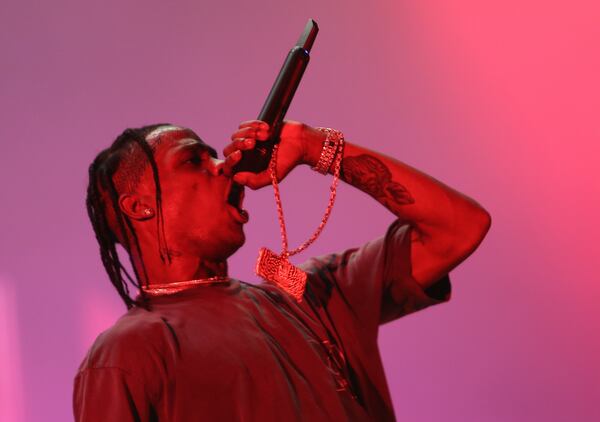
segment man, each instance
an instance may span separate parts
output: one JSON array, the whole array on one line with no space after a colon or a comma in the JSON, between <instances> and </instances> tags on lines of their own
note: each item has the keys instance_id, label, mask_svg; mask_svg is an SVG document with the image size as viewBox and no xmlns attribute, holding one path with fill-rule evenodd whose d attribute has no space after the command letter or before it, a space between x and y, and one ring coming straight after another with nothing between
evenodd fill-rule
<instances>
[{"instance_id":1,"label":"man","mask_svg":"<svg viewBox=\"0 0 600 422\"><path fill-rule=\"evenodd\" d=\"M113 327L101 334L90 349L75 378L74 410L77 421L389 421L395 418L377 346L378 325L450 299L451 287L448 273L474 251L490 228L491 217L478 203L429 176L397 160L345 141L339 178L372 196L397 217L384 235L356 248L309 259L298 266L309 275L303 300L299 302L272 283L253 285L228 277L227 259L246 241L243 226L248 220L248 212L242 209L243 185L255 190L271 184L268 172L231 174L243 151L270 137L267 123L254 120L242 123L224 149L224 161L191 130L166 124L126 130L109 148L100 153L91 166L87 203L105 268L129 310ZM279 181L298 165L317 166L327 134L300 122L285 121L281 131L276 172ZM116 242L128 250L135 276L128 275L118 258ZM128 281L140 289L135 299L129 295Z\"/></svg>"}]
</instances>

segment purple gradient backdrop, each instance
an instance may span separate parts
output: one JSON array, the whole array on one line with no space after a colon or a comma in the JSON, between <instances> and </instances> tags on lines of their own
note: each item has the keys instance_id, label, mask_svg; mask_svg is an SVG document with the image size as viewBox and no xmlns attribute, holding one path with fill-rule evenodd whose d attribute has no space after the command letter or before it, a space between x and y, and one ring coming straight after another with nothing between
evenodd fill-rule
<instances>
[{"instance_id":1,"label":"purple gradient backdrop","mask_svg":"<svg viewBox=\"0 0 600 422\"><path fill-rule=\"evenodd\" d=\"M4 0L0 6L1 59L0 102L2 154L0 160L1 213L0 276L0 421L70 420L72 379L85 352L97 334L111 325L124 309L104 274L84 206L87 165L125 127L165 121L189 126L219 150L240 121L255 118L287 51L310 16L321 26L311 63L287 117L316 125L342 129L349 140L396 157L476 199L493 215L493 226L482 246L452 274L453 300L383 326L379 342L399 421L600 421L600 340L598 335L600 283L597 273L600 187L598 181L600 86L600 7L597 2L511 0L484 2L471 0L394 2L324 1L285 2L109 1L104 2ZM324 235L300 258L359 245L383 233L394 217L371 198L343 184ZM292 246L304 240L314 230L326 205L330 180L303 168L292 173L281 188ZM246 195L251 221L246 228L248 243L229 261L232 276L256 282L252 269L259 246L278 247L279 235L271 189Z\"/></svg>"}]
</instances>

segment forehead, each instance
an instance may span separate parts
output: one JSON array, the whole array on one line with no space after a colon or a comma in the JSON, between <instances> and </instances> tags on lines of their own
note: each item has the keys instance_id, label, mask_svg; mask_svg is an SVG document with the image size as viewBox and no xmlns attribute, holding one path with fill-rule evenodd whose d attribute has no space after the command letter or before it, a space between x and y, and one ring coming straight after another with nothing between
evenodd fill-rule
<instances>
[{"instance_id":1,"label":"forehead","mask_svg":"<svg viewBox=\"0 0 600 422\"><path fill-rule=\"evenodd\" d=\"M217 154L215 150L207 144L197 135L191 129L175 126L163 126L152 131L146 136L146 140L153 150L157 159L161 156L169 156L182 150L200 148L209 150L210 154L216 158Z\"/></svg>"}]
</instances>

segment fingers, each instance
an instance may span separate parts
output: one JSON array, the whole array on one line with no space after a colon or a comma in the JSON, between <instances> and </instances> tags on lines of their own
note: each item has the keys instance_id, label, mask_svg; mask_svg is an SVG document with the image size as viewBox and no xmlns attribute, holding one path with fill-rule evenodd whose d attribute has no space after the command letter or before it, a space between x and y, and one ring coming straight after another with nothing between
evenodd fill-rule
<instances>
[{"instance_id":1,"label":"fingers","mask_svg":"<svg viewBox=\"0 0 600 422\"><path fill-rule=\"evenodd\" d=\"M269 128L248 126L239 129L231 135L231 140L234 140L238 138L254 138L262 140L268 139L269 132L268 129Z\"/></svg>"},{"instance_id":2,"label":"fingers","mask_svg":"<svg viewBox=\"0 0 600 422\"><path fill-rule=\"evenodd\" d=\"M262 128L267 129L269 125L265 122L258 120L250 120L242 122L241 122L238 128L240 129L246 127Z\"/></svg>"},{"instance_id":3,"label":"fingers","mask_svg":"<svg viewBox=\"0 0 600 422\"><path fill-rule=\"evenodd\" d=\"M256 120L252 120L250 121L242 122L239 129L231 135L232 142L223 149L223 154L226 156L237 150L246 150L254 148L256 141L264 141L270 138L268 123Z\"/></svg>"},{"instance_id":4,"label":"fingers","mask_svg":"<svg viewBox=\"0 0 600 422\"><path fill-rule=\"evenodd\" d=\"M249 172L238 172L233 177L234 181L255 190L263 187L272 184L270 169L268 169L259 173ZM278 153L276 173L276 178L278 182L281 182L293 168L294 164L291 160L289 155Z\"/></svg>"},{"instance_id":5,"label":"fingers","mask_svg":"<svg viewBox=\"0 0 600 422\"><path fill-rule=\"evenodd\" d=\"M267 123L259 120L251 120L240 123L238 129L231 137L232 141L236 138L248 137L247 135L260 139L267 139L268 136L269 126ZM251 135L254 134L254 136Z\"/></svg>"},{"instance_id":6,"label":"fingers","mask_svg":"<svg viewBox=\"0 0 600 422\"><path fill-rule=\"evenodd\" d=\"M236 182L246 186L252 189L252 190L256 190L260 188L272 184L271 180L270 175L268 171L264 171L258 174L251 172L239 172L235 174L233 178Z\"/></svg>"},{"instance_id":7,"label":"fingers","mask_svg":"<svg viewBox=\"0 0 600 422\"><path fill-rule=\"evenodd\" d=\"M223 163L223 174L229 177L233 174L232 168L239 162L242 156L242 154L241 150L237 150L231 153L232 154L227 155Z\"/></svg>"},{"instance_id":8,"label":"fingers","mask_svg":"<svg viewBox=\"0 0 600 422\"><path fill-rule=\"evenodd\" d=\"M239 150L248 150L254 148L255 144L255 138L236 138L233 142L227 145L223 150L223 155L227 156L232 153Z\"/></svg>"}]
</instances>

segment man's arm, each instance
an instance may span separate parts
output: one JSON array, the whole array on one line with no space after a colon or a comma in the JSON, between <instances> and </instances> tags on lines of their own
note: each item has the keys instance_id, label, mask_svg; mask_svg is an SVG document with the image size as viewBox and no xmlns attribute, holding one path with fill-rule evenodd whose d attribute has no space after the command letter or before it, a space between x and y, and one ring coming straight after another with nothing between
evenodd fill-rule
<instances>
[{"instance_id":1,"label":"man's arm","mask_svg":"<svg viewBox=\"0 0 600 422\"><path fill-rule=\"evenodd\" d=\"M400 161L352 143L346 142L342 164L342 180L371 195L401 220L411 226L411 253L412 275L419 284L425 288L429 287L468 257L479 245L489 229L491 222L490 214L474 200L447 186L430 176ZM277 163L277 176L280 181L297 165L304 164L315 166L318 161L325 137L324 133L303 123L292 121L285 121L281 129ZM224 174L229 174L241 157L241 151L254 148L256 142L269 139L267 123L256 120L250 120L241 123L231 137L232 142L224 148L223 153L227 157L223 165ZM250 172L240 172L234 175L234 180L255 190L271 184L269 172L265 170L257 174Z\"/></svg>"},{"instance_id":2,"label":"man's arm","mask_svg":"<svg viewBox=\"0 0 600 422\"><path fill-rule=\"evenodd\" d=\"M346 141L345 145L340 178L346 182L368 194L382 204L402 221L410 223L413 227L411 253L412 271L414 279L426 289L466 259L478 246L485 236L491 225L491 218L488 212L475 201L428 175L398 160ZM311 128L306 127L304 163L313 166L318 162L325 135ZM333 165L329 172L333 173Z\"/></svg>"}]
</instances>

